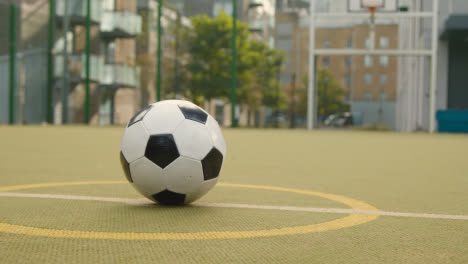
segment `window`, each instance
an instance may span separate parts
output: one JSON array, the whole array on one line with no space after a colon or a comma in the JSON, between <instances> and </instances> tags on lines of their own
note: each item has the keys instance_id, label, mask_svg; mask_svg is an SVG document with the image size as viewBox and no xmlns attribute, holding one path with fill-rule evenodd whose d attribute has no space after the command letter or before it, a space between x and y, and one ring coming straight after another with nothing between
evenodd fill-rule
<instances>
[{"instance_id":1,"label":"window","mask_svg":"<svg viewBox=\"0 0 468 264\"><path fill-rule=\"evenodd\" d=\"M322 60L322 66L324 67L328 67L330 63L330 61L329 57L323 57Z\"/></svg>"},{"instance_id":2,"label":"window","mask_svg":"<svg viewBox=\"0 0 468 264\"><path fill-rule=\"evenodd\" d=\"M365 92L364 96L365 100L370 101L372 100L372 93L370 92Z\"/></svg>"},{"instance_id":3,"label":"window","mask_svg":"<svg viewBox=\"0 0 468 264\"><path fill-rule=\"evenodd\" d=\"M366 37L365 42L365 47L366 49L370 49L370 41L369 37Z\"/></svg>"},{"instance_id":4,"label":"window","mask_svg":"<svg viewBox=\"0 0 468 264\"><path fill-rule=\"evenodd\" d=\"M345 48L352 48L352 39L347 39L345 42Z\"/></svg>"},{"instance_id":5,"label":"window","mask_svg":"<svg viewBox=\"0 0 468 264\"><path fill-rule=\"evenodd\" d=\"M387 83L387 75L386 73L382 73L381 75L380 73L380 84L382 85L386 85Z\"/></svg>"},{"instance_id":6,"label":"window","mask_svg":"<svg viewBox=\"0 0 468 264\"><path fill-rule=\"evenodd\" d=\"M373 78L372 74L370 73L365 73L365 83L368 85L372 84Z\"/></svg>"},{"instance_id":7,"label":"window","mask_svg":"<svg viewBox=\"0 0 468 264\"><path fill-rule=\"evenodd\" d=\"M112 42L107 42L106 46L105 47L105 62L106 64L110 64L114 63L115 57L115 42L111 41Z\"/></svg>"},{"instance_id":8,"label":"window","mask_svg":"<svg viewBox=\"0 0 468 264\"><path fill-rule=\"evenodd\" d=\"M292 40L288 39L278 39L276 43L277 46L276 47L281 50L286 52L290 52L292 50L293 44Z\"/></svg>"},{"instance_id":9,"label":"window","mask_svg":"<svg viewBox=\"0 0 468 264\"><path fill-rule=\"evenodd\" d=\"M387 98L387 94L385 93L387 92L381 91L379 95L379 99L382 101L385 101Z\"/></svg>"},{"instance_id":10,"label":"window","mask_svg":"<svg viewBox=\"0 0 468 264\"><path fill-rule=\"evenodd\" d=\"M349 74L345 74L344 77L344 81L345 85L349 87L350 85L351 87L351 75Z\"/></svg>"},{"instance_id":11,"label":"window","mask_svg":"<svg viewBox=\"0 0 468 264\"><path fill-rule=\"evenodd\" d=\"M317 1L316 6L316 12L329 12L329 1L325 0L326 1L322 0L321 1ZM280 1L276 1L277 3Z\"/></svg>"},{"instance_id":12,"label":"window","mask_svg":"<svg viewBox=\"0 0 468 264\"><path fill-rule=\"evenodd\" d=\"M232 4L227 2L226 3L220 2L219 2L213 4L213 16L215 17L219 15L221 10L225 12L227 14L231 14L232 12Z\"/></svg>"},{"instance_id":13,"label":"window","mask_svg":"<svg viewBox=\"0 0 468 264\"><path fill-rule=\"evenodd\" d=\"M387 55L384 55L380 56L380 65L383 67L387 67L388 65L388 57Z\"/></svg>"},{"instance_id":14,"label":"window","mask_svg":"<svg viewBox=\"0 0 468 264\"><path fill-rule=\"evenodd\" d=\"M389 38L387 37L380 37L379 41L379 45L381 49L388 49L389 47Z\"/></svg>"},{"instance_id":15,"label":"window","mask_svg":"<svg viewBox=\"0 0 468 264\"><path fill-rule=\"evenodd\" d=\"M346 56L345 59L345 67L349 69L351 68L352 61L352 57L350 56Z\"/></svg>"},{"instance_id":16,"label":"window","mask_svg":"<svg viewBox=\"0 0 468 264\"><path fill-rule=\"evenodd\" d=\"M330 41L328 40L324 40L323 43L323 47L324 49L328 49L330 46Z\"/></svg>"},{"instance_id":17,"label":"window","mask_svg":"<svg viewBox=\"0 0 468 264\"><path fill-rule=\"evenodd\" d=\"M290 84L291 80L291 74L287 73L281 73L280 76L280 80L282 84Z\"/></svg>"},{"instance_id":18,"label":"window","mask_svg":"<svg viewBox=\"0 0 468 264\"><path fill-rule=\"evenodd\" d=\"M293 24L291 23L278 23L276 29L277 37L286 36L291 36L293 32Z\"/></svg>"},{"instance_id":19,"label":"window","mask_svg":"<svg viewBox=\"0 0 468 264\"><path fill-rule=\"evenodd\" d=\"M366 67L371 67L373 63L373 59L371 55L366 55L364 59L364 63Z\"/></svg>"},{"instance_id":20,"label":"window","mask_svg":"<svg viewBox=\"0 0 468 264\"><path fill-rule=\"evenodd\" d=\"M115 7L115 0L103 0L102 2L102 6L104 10L114 11Z\"/></svg>"},{"instance_id":21,"label":"window","mask_svg":"<svg viewBox=\"0 0 468 264\"><path fill-rule=\"evenodd\" d=\"M349 101L351 97L350 92L349 91L345 93L345 101Z\"/></svg>"}]
</instances>

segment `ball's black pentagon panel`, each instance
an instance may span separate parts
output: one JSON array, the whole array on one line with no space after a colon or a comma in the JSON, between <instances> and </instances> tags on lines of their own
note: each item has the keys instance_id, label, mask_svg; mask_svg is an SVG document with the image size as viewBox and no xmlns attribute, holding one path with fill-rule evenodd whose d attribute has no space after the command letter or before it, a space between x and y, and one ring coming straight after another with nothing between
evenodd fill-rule
<instances>
[{"instance_id":1,"label":"ball's black pentagon panel","mask_svg":"<svg viewBox=\"0 0 468 264\"><path fill-rule=\"evenodd\" d=\"M158 203L165 205L180 205L184 204L185 199L186 195L174 192L168 190L164 190L152 196Z\"/></svg>"},{"instance_id":2,"label":"ball's black pentagon panel","mask_svg":"<svg viewBox=\"0 0 468 264\"><path fill-rule=\"evenodd\" d=\"M172 135L170 134L162 134L158 135L152 135L149 139L146 148L145 153L145 157L153 162L160 167L164 168L180 156L178 151L177 146Z\"/></svg>"},{"instance_id":3,"label":"ball's black pentagon panel","mask_svg":"<svg viewBox=\"0 0 468 264\"><path fill-rule=\"evenodd\" d=\"M139 112L133 117L131 119L128 124L128 128L129 127L135 123L141 121L147 113L151 110L152 106L153 105L149 105L143 109Z\"/></svg>"},{"instance_id":4,"label":"ball's black pentagon panel","mask_svg":"<svg viewBox=\"0 0 468 264\"><path fill-rule=\"evenodd\" d=\"M120 152L120 159L122 167L124 171L124 173L128 181L132 183L133 181L132 177L131 176L130 170L130 166L123 154L124 153Z\"/></svg>"},{"instance_id":5,"label":"ball's black pentagon panel","mask_svg":"<svg viewBox=\"0 0 468 264\"><path fill-rule=\"evenodd\" d=\"M223 158L222 154L218 149L214 148L212 148L202 161L203 172L204 176L204 180L209 180L218 177L219 174L221 169Z\"/></svg>"},{"instance_id":6,"label":"ball's black pentagon panel","mask_svg":"<svg viewBox=\"0 0 468 264\"><path fill-rule=\"evenodd\" d=\"M185 118L188 119L204 124L206 123L208 115L200 109L194 106L188 105L178 105L178 106L182 112Z\"/></svg>"}]
</instances>

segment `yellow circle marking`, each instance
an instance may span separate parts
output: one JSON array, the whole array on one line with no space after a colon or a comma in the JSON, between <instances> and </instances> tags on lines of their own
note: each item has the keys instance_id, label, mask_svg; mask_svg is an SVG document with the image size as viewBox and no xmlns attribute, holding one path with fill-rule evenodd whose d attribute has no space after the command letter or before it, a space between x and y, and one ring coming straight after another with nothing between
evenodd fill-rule
<instances>
[{"instance_id":1,"label":"yellow circle marking","mask_svg":"<svg viewBox=\"0 0 468 264\"><path fill-rule=\"evenodd\" d=\"M242 231L197 232L189 233L163 233L165 232L151 233L115 232L106 232L67 230L50 229L0 223L0 232L10 233L34 236L65 238L98 239L133 240L202 240L225 239L233 239L303 234L318 232L330 231L362 224L378 219L379 215L350 214L345 217L322 223L284 228ZM319 192L298 189L268 186L239 184L223 183L219 183L218 186L256 189L278 191L295 193L319 197L327 199L344 204L355 210L374 211L378 211L378 209L364 202L343 196ZM46 183L22 185L0 187L0 191L11 191L45 187L83 185L98 184L110 184L127 183L124 181L88 181L86 182L68 182Z\"/></svg>"}]
</instances>

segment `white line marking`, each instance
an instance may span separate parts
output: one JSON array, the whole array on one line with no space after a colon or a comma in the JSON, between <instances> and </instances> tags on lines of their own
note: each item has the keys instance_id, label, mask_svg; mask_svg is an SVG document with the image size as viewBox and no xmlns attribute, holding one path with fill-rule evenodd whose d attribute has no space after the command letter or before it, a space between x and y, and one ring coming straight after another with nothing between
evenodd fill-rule
<instances>
[{"instance_id":1,"label":"white line marking","mask_svg":"<svg viewBox=\"0 0 468 264\"><path fill-rule=\"evenodd\" d=\"M349 214L360 214L373 215L390 216L407 217L424 218L445 219L468 220L468 216L462 215L447 215L439 214L417 213L390 212L386 211L367 211L350 209L332 208L320 208L306 207L284 206L253 205L245 204L216 203L197 202L192 205L199 206L215 207L238 208L265 209L270 210L279 210L294 211L313 212L326 213Z\"/></svg>"},{"instance_id":2,"label":"white line marking","mask_svg":"<svg viewBox=\"0 0 468 264\"><path fill-rule=\"evenodd\" d=\"M199 202L191 203L191 206L210 207L235 208L261 209L270 210L296 211L307 212L329 213L344 214L360 214L373 215L390 216L403 217L424 218L441 219L464 220L468 220L468 215L451 215L439 214L417 213L392 212L384 211L365 211L349 209L335 208L320 208L306 207L284 206L255 205L243 204L219 203ZM114 202L123 203L131 205L150 206L154 206L155 204L146 199L115 198L109 197L97 197L87 196L65 195L43 194L22 193L6 192L0 192L0 197L17 197L40 198L57 199L76 200L95 201Z\"/></svg>"},{"instance_id":3,"label":"white line marking","mask_svg":"<svg viewBox=\"0 0 468 264\"><path fill-rule=\"evenodd\" d=\"M151 202L148 200L143 198L143 199L116 198L108 197L100 197L86 196L66 195L44 194L23 193L5 192L0 192L0 197L18 197L41 198L56 199L75 200L96 201L113 202L124 203L132 205L141 205L148 204Z\"/></svg>"}]
</instances>

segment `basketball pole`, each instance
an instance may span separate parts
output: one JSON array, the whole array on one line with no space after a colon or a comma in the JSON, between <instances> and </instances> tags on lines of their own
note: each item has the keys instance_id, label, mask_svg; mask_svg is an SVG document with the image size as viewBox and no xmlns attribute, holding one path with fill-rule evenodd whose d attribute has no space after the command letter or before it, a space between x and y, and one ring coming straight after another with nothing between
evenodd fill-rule
<instances>
[{"instance_id":1,"label":"basketball pole","mask_svg":"<svg viewBox=\"0 0 468 264\"><path fill-rule=\"evenodd\" d=\"M374 50L375 48L375 12L376 8L374 7L369 7L368 9L371 14L370 19L370 23L369 42L369 48L370 50Z\"/></svg>"},{"instance_id":2,"label":"basketball pole","mask_svg":"<svg viewBox=\"0 0 468 264\"><path fill-rule=\"evenodd\" d=\"M309 24L309 55L308 62L309 60L308 66L309 64L308 71L308 81L307 104L307 129L312 130L316 126L315 122L316 120L315 118L316 114L315 110L317 109L314 105L316 101L314 97L316 96L315 89L315 29L314 21L315 17L314 15L315 9L315 0L310 0L309 13L310 17Z\"/></svg>"}]
</instances>

